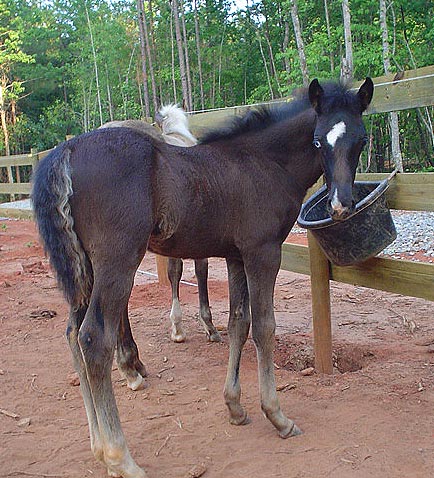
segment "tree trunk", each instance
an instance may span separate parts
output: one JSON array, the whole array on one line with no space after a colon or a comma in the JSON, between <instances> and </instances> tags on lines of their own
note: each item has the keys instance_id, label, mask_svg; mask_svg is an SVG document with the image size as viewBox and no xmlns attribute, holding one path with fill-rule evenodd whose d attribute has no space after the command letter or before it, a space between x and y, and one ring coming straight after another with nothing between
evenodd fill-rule
<instances>
[{"instance_id":1,"label":"tree trunk","mask_svg":"<svg viewBox=\"0 0 434 478\"><path fill-rule=\"evenodd\" d=\"M181 81L183 99L186 109L191 110L191 106L189 103L189 96L187 79L184 56L179 15L178 0L172 0L172 9L174 21L176 41L178 50L179 61Z\"/></svg>"},{"instance_id":2,"label":"tree trunk","mask_svg":"<svg viewBox=\"0 0 434 478\"><path fill-rule=\"evenodd\" d=\"M278 92L278 96L282 96L280 84L277 70L275 65L274 56L271 43L270 41L268 32L265 32L265 39L267 44L270 60L271 74L274 79L276 83Z\"/></svg>"},{"instance_id":3,"label":"tree trunk","mask_svg":"<svg viewBox=\"0 0 434 478\"><path fill-rule=\"evenodd\" d=\"M332 74L334 71L334 61L333 52L331 48L331 34L330 21L328 7L328 0L324 0L325 17L326 21L327 33L329 44L329 49L330 49L329 53L330 57L330 67Z\"/></svg>"},{"instance_id":4,"label":"tree trunk","mask_svg":"<svg viewBox=\"0 0 434 478\"><path fill-rule=\"evenodd\" d=\"M219 51L218 68L218 92L217 90L218 95L218 99L222 98L221 97L221 80L222 66L223 50L223 46L225 35L226 29L226 25L225 23L223 30Z\"/></svg>"},{"instance_id":5,"label":"tree trunk","mask_svg":"<svg viewBox=\"0 0 434 478\"><path fill-rule=\"evenodd\" d=\"M91 24L87 6L85 4L85 9L88 27L90 36L92 53L93 57L95 75L98 105L100 121L100 127L104 123L103 118L102 109L101 94L100 89L99 76L97 60L96 52Z\"/></svg>"},{"instance_id":6,"label":"tree trunk","mask_svg":"<svg viewBox=\"0 0 434 478\"><path fill-rule=\"evenodd\" d=\"M270 75L265 55L263 50L262 43L259 30L256 32L260 50L261 56L263 61L264 67L266 73L269 90L271 99L274 99L274 94Z\"/></svg>"},{"instance_id":7,"label":"tree trunk","mask_svg":"<svg viewBox=\"0 0 434 478\"><path fill-rule=\"evenodd\" d=\"M160 70L159 65L160 65L160 61L158 53L158 49L156 48L155 37L155 33L153 17L153 7L152 0L148 0L149 22L149 39L150 45L151 55L153 66L154 78L156 75L156 79L157 101L159 106L161 102L163 88L162 85L161 75L159 74Z\"/></svg>"},{"instance_id":8,"label":"tree trunk","mask_svg":"<svg viewBox=\"0 0 434 478\"><path fill-rule=\"evenodd\" d=\"M3 133L5 149L5 155L8 156L10 155L9 136L8 127L7 129L6 110L5 89L6 79L2 79L0 87L0 108L1 126Z\"/></svg>"},{"instance_id":9,"label":"tree trunk","mask_svg":"<svg viewBox=\"0 0 434 478\"><path fill-rule=\"evenodd\" d=\"M303 84L304 86L308 86L309 82L309 78L306 59L305 52L304 42L303 42L300 24L298 13L297 4L296 0L291 0L291 15L296 41L300 62Z\"/></svg>"},{"instance_id":10,"label":"tree trunk","mask_svg":"<svg viewBox=\"0 0 434 478\"><path fill-rule=\"evenodd\" d=\"M403 160L400 147L399 129L398 112L391 112L389 115L389 122L391 134L392 155L392 159L398 171L403 172ZM390 72L390 64L389 47L388 34L387 21L386 0L379 0L380 14L380 24L382 39L382 50L384 70L387 76Z\"/></svg>"},{"instance_id":11,"label":"tree trunk","mask_svg":"<svg viewBox=\"0 0 434 478\"><path fill-rule=\"evenodd\" d=\"M144 9L143 0L139 0L141 4L143 16L143 28L144 34L145 44L147 55L149 70L149 74L151 82L152 98L154 110L154 115L158 109L158 100L156 86L152 55L149 34L148 30L146 13Z\"/></svg>"},{"instance_id":12,"label":"tree trunk","mask_svg":"<svg viewBox=\"0 0 434 478\"><path fill-rule=\"evenodd\" d=\"M278 73L275 64L273 49L270 39L270 35L269 26L270 22L268 13L267 12L267 6L265 0L262 1L263 7L263 13L265 17L265 22L264 37L266 41L270 60L270 65L271 75L274 79L275 83L276 83L278 92L278 96L282 96L280 86Z\"/></svg>"},{"instance_id":13,"label":"tree trunk","mask_svg":"<svg viewBox=\"0 0 434 478\"><path fill-rule=\"evenodd\" d=\"M171 45L171 59L172 81L172 85L174 102L177 103L177 90L176 86L175 69L175 50L174 46L173 25L173 11L171 11L170 22Z\"/></svg>"},{"instance_id":14,"label":"tree trunk","mask_svg":"<svg viewBox=\"0 0 434 478\"><path fill-rule=\"evenodd\" d=\"M182 0L180 5L181 7L181 17L182 31L184 47L185 60L186 72L189 109L191 111L193 110L192 85L191 77L190 72L190 66L188 46L188 39L187 35L185 19L184 8Z\"/></svg>"},{"instance_id":15,"label":"tree trunk","mask_svg":"<svg viewBox=\"0 0 434 478\"><path fill-rule=\"evenodd\" d=\"M105 65L106 75L107 95L109 111L109 115L110 121L114 121L113 108L111 94L109 77L108 70L108 66L106 62Z\"/></svg>"},{"instance_id":16,"label":"tree trunk","mask_svg":"<svg viewBox=\"0 0 434 478\"><path fill-rule=\"evenodd\" d=\"M286 54L287 49L289 44L289 31L290 29L289 22L286 18L284 22L285 28L285 32L283 41L282 46L282 48L284 67L288 77L287 83L289 84L290 83L289 76L291 72L291 69L289 60Z\"/></svg>"},{"instance_id":17,"label":"tree trunk","mask_svg":"<svg viewBox=\"0 0 434 478\"><path fill-rule=\"evenodd\" d=\"M143 79L144 100L145 106L145 115L147 118L151 116L150 107L149 95L148 80L148 74L146 60L147 53L146 48L146 35L144 13L143 0L137 0L138 23L139 27L140 48L141 54L141 60Z\"/></svg>"},{"instance_id":18,"label":"tree trunk","mask_svg":"<svg viewBox=\"0 0 434 478\"><path fill-rule=\"evenodd\" d=\"M198 64L199 80L200 85L201 105L201 109L203 110L205 109L204 92L203 85L202 66L201 59L200 36L199 23L197 9L197 0L194 0L194 10L195 32L196 41L197 57Z\"/></svg>"},{"instance_id":19,"label":"tree trunk","mask_svg":"<svg viewBox=\"0 0 434 478\"><path fill-rule=\"evenodd\" d=\"M345 56L342 60L341 71L341 80L343 84L351 84L353 77L353 52L352 47L351 24L351 18L349 4L349 0L343 0L342 3L343 19L344 29L345 51Z\"/></svg>"}]
</instances>

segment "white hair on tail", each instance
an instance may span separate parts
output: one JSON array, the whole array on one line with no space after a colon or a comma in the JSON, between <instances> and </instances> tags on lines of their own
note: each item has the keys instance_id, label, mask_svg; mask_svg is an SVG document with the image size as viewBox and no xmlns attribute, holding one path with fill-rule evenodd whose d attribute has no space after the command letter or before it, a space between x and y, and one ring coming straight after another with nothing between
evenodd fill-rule
<instances>
[{"instance_id":1,"label":"white hair on tail","mask_svg":"<svg viewBox=\"0 0 434 478\"><path fill-rule=\"evenodd\" d=\"M192 135L189 129L188 122L188 117L186 113L182 108L175 104L170 104L160 107L159 114L163 117L161 126L163 134L166 135L175 134L179 134L184 137L189 139L195 144L197 143L197 139Z\"/></svg>"}]
</instances>

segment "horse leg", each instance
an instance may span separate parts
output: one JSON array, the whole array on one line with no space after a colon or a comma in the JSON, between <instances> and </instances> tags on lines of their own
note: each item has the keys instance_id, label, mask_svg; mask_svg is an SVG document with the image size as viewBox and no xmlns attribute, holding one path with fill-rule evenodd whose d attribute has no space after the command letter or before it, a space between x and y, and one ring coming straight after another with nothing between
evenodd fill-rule
<instances>
[{"instance_id":1,"label":"horse leg","mask_svg":"<svg viewBox=\"0 0 434 478\"><path fill-rule=\"evenodd\" d=\"M253 256L245 260L245 267L250 295L252 319L252 334L257 352L261 406L265 415L277 429L282 438L297 435L301 433L300 429L282 413L277 395L274 373L273 354L275 339L275 320L273 308L273 297L275 281L280 265L280 247L269 246L255 252Z\"/></svg>"},{"instance_id":2,"label":"horse leg","mask_svg":"<svg viewBox=\"0 0 434 478\"><path fill-rule=\"evenodd\" d=\"M104 458L98 423L86 370L78 340L78 335L80 327L84 319L88 307L71 307L68 324L66 332L67 339L72 353L74 367L79 376L80 383L80 387L84 403L88 421L91 446L92 451L97 460L104 464Z\"/></svg>"},{"instance_id":3,"label":"horse leg","mask_svg":"<svg viewBox=\"0 0 434 478\"><path fill-rule=\"evenodd\" d=\"M208 341L213 342L221 342L221 337L219 333L216 329L212 321L212 316L209 304L208 289L207 285L208 279L208 259L194 260L195 268L195 273L198 281L199 303L199 318L206 332Z\"/></svg>"},{"instance_id":4,"label":"horse leg","mask_svg":"<svg viewBox=\"0 0 434 478\"><path fill-rule=\"evenodd\" d=\"M181 259L169 258L168 265L168 274L171 285L172 295L172 305L170 314L171 326L171 340L178 343L185 341L186 337L181 324L182 318L182 313L179 300L179 286L183 269L183 263Z\"/></svg>"},{"instance_id":5,"label":"horse leg","mask_svg":"<svg viewBox=\"0 0 434 478\"><path fill-rule=\"evenodd\" d=\"M81 351L99 430L98 458L103 458L111 476L121 476L125 478L146 478L145 472L135 463L130 454L122 431L111 380L111 370L115 348L119 332L120 321L128 302L132 287L135 269L119 262L103 269L94 267L94 285L88 308L78 333L78 343Z\"/></svg>"},{"instance_id":6,"label":"horse leg","mask_svg":"<svg viewBox=\"0 0 434 478\"><path fill-rule=\"evenodd\" d=\"M128 307L125 308L121 318L119 328L119 334L117 344L117 353L116 358L118 367L121 373L127 381L127 385L130 389L135 391L145 388L145 384L144 379L147 375L146 368L139 358L138 347L133 337L128 316Z\"/></svg>"},{"instance_id":7,"label":"horse leg","mask_svg":"<svg viewBox=\"0 0 434 478\"><path fill-rule=\"evenodd\" d=\"M239 260L227 259L228 276L229 286L230 310L228 327L229 343L229 357L227 373L224 389L224 399L229 411L230 419L230 423L236 425L241 425L249 423L249 418L240 403L241 389L239 379L239 372L242 349L247 339L250 326L250 319L249 296L243 262Z\"/></svg>"}]
</instances>

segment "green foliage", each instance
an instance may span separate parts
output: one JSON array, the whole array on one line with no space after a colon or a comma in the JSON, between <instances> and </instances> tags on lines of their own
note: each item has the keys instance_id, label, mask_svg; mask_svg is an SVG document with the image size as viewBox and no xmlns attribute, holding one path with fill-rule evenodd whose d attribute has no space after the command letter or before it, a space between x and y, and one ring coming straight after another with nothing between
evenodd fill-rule
<instances>
[{"instance_id":1,"label":"green foliage","mask_svg":"<svg viewBox=\"0 0 434 478\"><path fill-rule=\"evenodd\" d=\"M53 146L71 134L75 135L99 126L103 122L113 119L139 118L144 116L144 93L136 5L134 0L0 0L0 79L6 78L6 109L14 102L17 106L14 122L8 117L11 149L15 152L27 151L32 147L45 149ZM249 0L241 9L230 0L183 0L183 10L186 27L194 110L202 108L197 41L199 46L205 109L265 101L287 95L303 83L290 12L290 0ZM430 0L396 0L389 3L388 19L392 66L396 71L434 64L434 2ZM344 50L341 0L327 0L330 23L327 29L324 0L298 0L298 9L310 78L338 79ZM150 39L158 100L162 103L182 101L181 83L177 48L174 36L170 5L167 0L144 0ZM378 0L352 0L350 4L354 58L354 75L356 79L384 74ZM419 112L401 113L402 146L412 168L430 168L434 160L427 130ZM387 168L387 159L390 154L387 116L377 115L368 121L374 137L374 148L371 167ZM198 40L195 33L195 6L200 35Z\"/></svg>"}]
</instances>

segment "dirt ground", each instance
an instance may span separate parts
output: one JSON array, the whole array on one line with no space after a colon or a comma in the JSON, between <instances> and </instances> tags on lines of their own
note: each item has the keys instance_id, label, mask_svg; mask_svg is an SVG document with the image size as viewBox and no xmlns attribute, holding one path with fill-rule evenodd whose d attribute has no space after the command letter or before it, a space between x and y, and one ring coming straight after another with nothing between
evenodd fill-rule
<instances>
[{"instance_id":1,"label":"dirt ground","mask_svg":"<svg viewBox=\"0 0 434 478\"><path fill-rule=\"evenodd\" d=\"M336 283L332 283L332 301L335 372L332 376L300 373L313 364L309 277L281 271L279 275L275 297L277 336L275 361L277 382L282 409L305 431L302 436L283 441L260 412L255 351L251 338L246 345L241 368L242 400L250 415L251 423L241 428L229 425L222 395L228 352L226 327L228 312L227 286L224 260L210 260L210 297L214 320L222 331L224 343L208 344L197 318L197 287L187 284L181 285L181 300L188 339L184 344L173 344L169 337L170 292L156 282L154 257L150 254L141 265L130 303L131 322L142 358L148 369L147 389L136 392L130 391L114 366L113 381L124 430L133 456L152 478L180 478L196 476L192 469L201 470L206 478L332 477L341 478L434 477L434 347L434 303ZM0 223L0 477L54 477L75 478L106 477L106 471L94 459L90 450L87 423L79 388L74 382L71 358L65 338L67 307L56 287L32 222L9 220ZM184 278L188 282L195 283L192 261L186 261Z\"/></svg>"}]
</instances>

